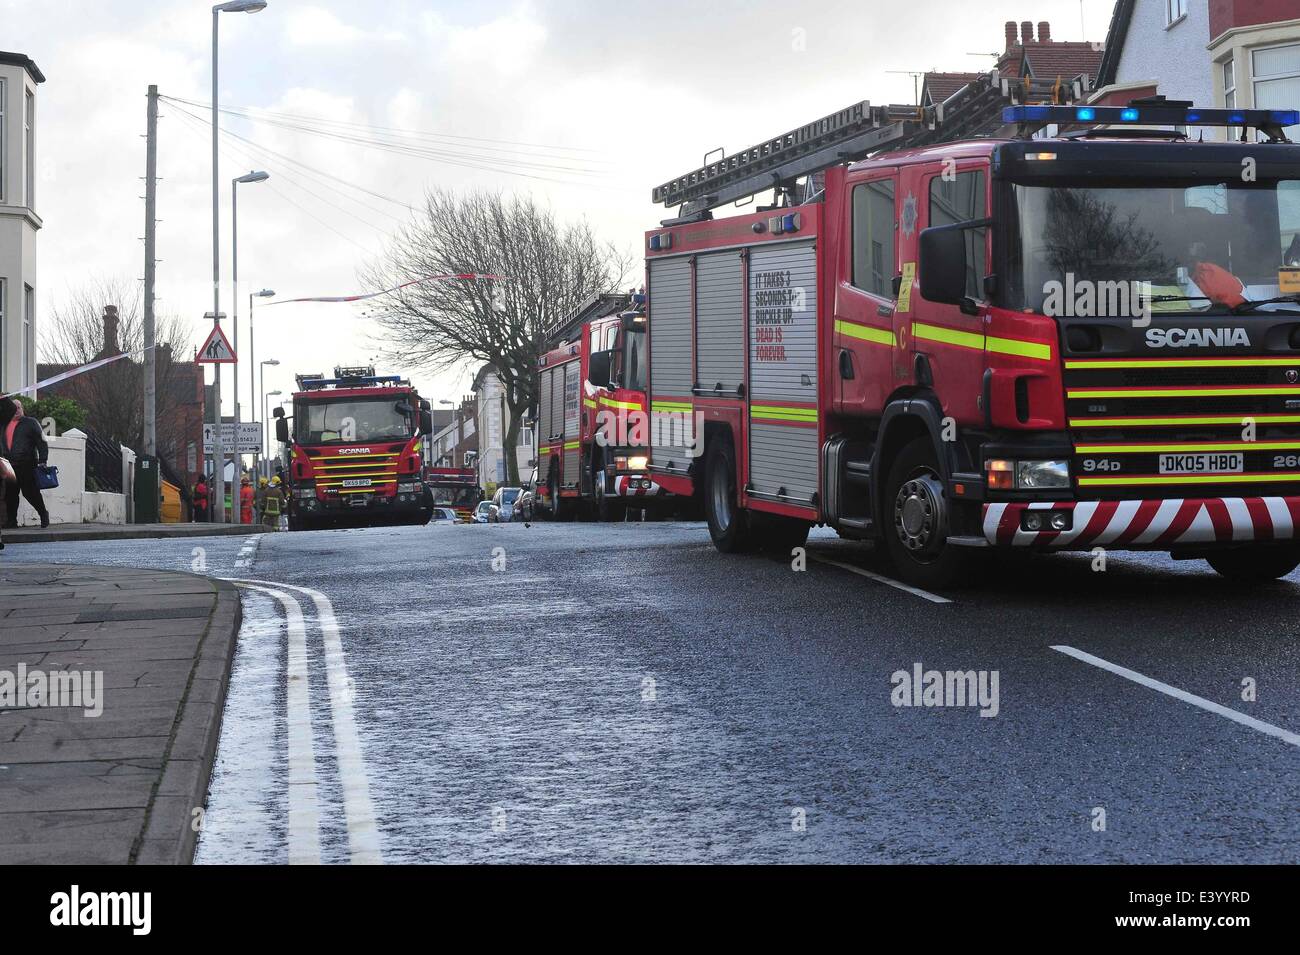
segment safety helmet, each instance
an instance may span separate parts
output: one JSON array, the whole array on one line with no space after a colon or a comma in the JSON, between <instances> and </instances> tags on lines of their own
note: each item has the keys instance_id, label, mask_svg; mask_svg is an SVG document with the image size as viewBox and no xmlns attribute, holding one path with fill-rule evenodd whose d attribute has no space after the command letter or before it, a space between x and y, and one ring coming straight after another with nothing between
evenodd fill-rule
<instances>
[{"instance_id":1,"label":"safety helmet","mask_svg":"<svg viewBox=\"0 0 1300 955\"><path fill-rule=\"evenodd\" d=\"M268 478L264 476L260 477L258 482L260 487L264 487L268 485Z\"/></svg>"},{"instance_id":2,"label":"safety helmet","mask_svg":"<svg viewBox=\"0 0 1300 955\"><path fill-rule=\"evenodd\" d=\"M270 484L278 486L281 482L279 476L275 476L271 479Z\"/></svg>"}]
</instances>

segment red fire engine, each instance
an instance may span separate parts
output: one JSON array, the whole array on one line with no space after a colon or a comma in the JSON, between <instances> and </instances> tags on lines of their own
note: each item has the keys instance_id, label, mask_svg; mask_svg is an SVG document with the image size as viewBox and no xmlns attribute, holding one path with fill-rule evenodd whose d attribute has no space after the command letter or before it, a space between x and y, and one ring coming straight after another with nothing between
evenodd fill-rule
<instances>
[{"instance_id":1,"label":"red fire engine","mask_svg":"<svg viewBox=\"0 0 1300 955\"><path fill-rule=\"evenodd\" d=\"M653 191L654 200L682 210L646 235L650 338L651 473L670 493L701 496L716 547L732 552L752 543L787 548L802 542L811 524L828 524L845 537L880 540L902 578L924 587L954 584L990 549L1151 549L1204 558L1223 575L1261 580L1286 574L1300 561L1300 295L1300 151L1282 132L1300 119L1295 111L1202 109L1153 99L1122 107L1003 104L992 114L1006 124L997 136L942 143L943 109L860 104L672 180ZM709 210L775 186L777 206L715 221ZM1226 126L1228 142L1193 141L1179 130L1194 126Z\"/></svg>"},{"instance_id":2,"label":"red fire engine","mask_svg":"<svg viewBox=\"0 0 1300 955\"><path fill-rule=\"evenodd\" d=\"M429 466L424 469L424 481L431 491L433 505L451 508L459 519L468 521L479 502L483 500L483 492L478 482L478 475L475 468L462 468Z\"/></svg>"},{"instance_id":3,"label":"red fire engine","mask_svg":"<svg viewBox=\"0 0 1300 955\"><path fill-rule=\"evenodd\" d=\"M599 296L578 316L576 326L539 360L539 407L537 423L539 501L558 519L570 518L579 508L588 510L600 520L621 520L628 507L648 508L662 503L662 489L648 471L648 415L645 398L646 356L644 294Z\"/></svg>"},{"instance_id":4,"label":"red fire engine","mask_svg":"<svg viewBox=\"0 0 1300 955\"><path fill-rule=\"evenodd\" d=\"M429 401L422 399L408 381L397 375L375 376L373 367L337 368L333 378L307 374L296 375L299 390L293 394L292 436L282 409L275 409L276 436L288 449L289 504L288 519L290 530L304 530L331 525L424 524L430 519L431 498L422 480L421 437L433 430Z\"/></svg>"}]
</instances>

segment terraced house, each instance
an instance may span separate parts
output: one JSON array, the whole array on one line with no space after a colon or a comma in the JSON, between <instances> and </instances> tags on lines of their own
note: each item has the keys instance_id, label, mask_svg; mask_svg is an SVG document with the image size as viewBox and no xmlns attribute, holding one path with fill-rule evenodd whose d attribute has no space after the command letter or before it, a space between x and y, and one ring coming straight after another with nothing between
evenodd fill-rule
<instances>
[{"instance_id":1,"label":"terraced house","mask_svg":"<svg viewBox=\"0 0 1300 955\"><path fill-rule=\"evenodd\" d=\"M35 383L37 318L36 236L43 223L36 212L36 89L45 78L34 62L24 54L0 51L0 393L14 392Z\"/></svg>"}]
</instances>

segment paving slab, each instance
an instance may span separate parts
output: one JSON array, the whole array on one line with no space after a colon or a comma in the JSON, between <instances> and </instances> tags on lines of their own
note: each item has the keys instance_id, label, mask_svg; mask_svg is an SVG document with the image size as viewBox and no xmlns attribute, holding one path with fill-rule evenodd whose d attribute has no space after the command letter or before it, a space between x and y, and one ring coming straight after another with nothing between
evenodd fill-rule
<instances>
[{"instance_id":1,"label":"paving slab","mask_svg":"<svg viewBox=\"0 0 1300 955\"><path fill-rule=\"evenodd\" d=\"M239 595L233 584L193 574L124 568L66 565L0 565L0 692L15 682L20 664L41 677L72 671L95 676L101 715L86 716L85 699L72 706L53 706L63 700L0 697L0 863L171 864L192 862L195 840L192 810L205 804L240 617ZM222 533L255 533L256 528L224 525L161 525L200 531L218 526ZM33 529L5 532L6 545Z\"/></svg>"},{"instance_id":2,"label":"paving slab","mask_svg":"<svg viewBox=\"0 0 1300 955\"><path fill-rule=\"evenodd\" d=\"M265 533L270 529L261 525L243 524L184 523L180 524L137 524L121 525L81 523L77 524L52 524L47 528L33 526L5 529L3 535L5 544L41 543L94 540L192 538L247 535Z\"/></svg>"}]
</instances>

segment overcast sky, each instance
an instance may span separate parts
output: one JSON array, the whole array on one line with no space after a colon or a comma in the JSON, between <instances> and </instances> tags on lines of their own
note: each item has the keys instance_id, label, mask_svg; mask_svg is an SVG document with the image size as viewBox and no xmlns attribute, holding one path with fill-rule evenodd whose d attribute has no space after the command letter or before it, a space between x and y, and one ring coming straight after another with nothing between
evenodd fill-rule
<instances>
[{"instance_id":1,"label":"overcast sky","mask_svg":"<svg viewBox=\"0 0 1300 955\"><path fill-rule=\"evenodd\" d=\"M665 0L635 5L585 0L511 3L410 0L273 0L261 13L221 15L220 103L330 121L399 128L463 140L424 140L422 146L451 153L443 163L232 117L223 126L254 143L226 143L221 160L222 309L231 312L229 179L255 168L270 172L270 182L240 187L241 352L247 349L247 291L269 286L283 297L358 293L357 268L383 249L385 238L431 185L527 192L550 204L562 219L587 217L602 237L639 253L642 233L663 215L649 200L650 187L694 166L715 146L731 152L857 101L912 103L912 78L891 71L987 69L1002 46L1004 20L1049 20L1054 39L1104 41L1112 0L804 0ZM39 309L48 310L88 277L142 277L145 92L155 82L163 94L204 103L210 100L211 2L188 0L0 0L0 48L29 55L47 76L38 104ZM159 151L158 307L193 319L197 346L211 302L210 128L163 103ZM329 371L335 364L364 363L376 352L375 331L352 305L303 304L258 310L256 356L284 362L267 373L267 389L291 390L294 371ZM471 371L444 376L381 365L381 371L409 371L427 398L456 398L467 389ZM247 365L240 364L245 419L249 417ZM503 169L484 168L483 156L495 158ZM335 126L348 136L373 134Z\"/></svg>"}]
</instances>

